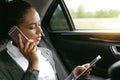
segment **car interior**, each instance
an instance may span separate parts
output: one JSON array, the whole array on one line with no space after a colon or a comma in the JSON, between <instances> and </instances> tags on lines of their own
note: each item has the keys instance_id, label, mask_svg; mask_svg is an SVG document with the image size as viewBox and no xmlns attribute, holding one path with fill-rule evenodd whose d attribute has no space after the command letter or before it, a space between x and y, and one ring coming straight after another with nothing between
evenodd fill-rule
<instances>
[{"instance_id":1,"label":"car interior","mask_svg":"<svg viewBox=\"0 0 120 80\"><path fill-rule=\"evenodd\" d=\"M107 80L111 78L111 74L114 74L117 72L114 73L114 70L119 70L120 66L120 62L116 65L111 67L111 65L112 65L118 61L119 61L120 57L120 47L119 42L120 44L119 37L120 37L119 32L114 33L108 32L92 31L87 31L89 30L83 31L84 30L79 31L75 30L73 21L65 4L64 0L24 0L26 1L33 5L38 11L40 15L41 19L41 26L43 30L43 33L42 40L39 45L39 46L48 48L49 49L53 52L53 55L55 60L56 66L56 70L61 73L58 74L60 80L64 80L71 72L77 65L80 65L91 62L95 57L99 55L102 57L100 61L94 66L88 79L93 80ZM0 5L1 5L5 2L10 1L12 0L0 0ZM0 45L0 51L4 49L4 46L6 46L6 44L2 44L4 45Z\"/></svg>"}]
</instances>

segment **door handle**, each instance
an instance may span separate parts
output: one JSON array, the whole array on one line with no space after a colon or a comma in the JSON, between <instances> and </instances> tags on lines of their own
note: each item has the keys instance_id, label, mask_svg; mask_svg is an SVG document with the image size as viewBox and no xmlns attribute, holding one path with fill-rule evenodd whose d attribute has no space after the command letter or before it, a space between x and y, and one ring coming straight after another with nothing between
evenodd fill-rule
<instances>
[{"instance_id":1,"label":"door handle","mask_svg":"<svg viewBox=\"0 0 120 80\"><path fill-rule=\"evenodd\" d=\"M119 53L120 50L117 49L120 49L120 45L113 45L111 46L110 47L110 48L113 54L116 58L120 59L120 51Z\"/></svg>"}]
</instances>

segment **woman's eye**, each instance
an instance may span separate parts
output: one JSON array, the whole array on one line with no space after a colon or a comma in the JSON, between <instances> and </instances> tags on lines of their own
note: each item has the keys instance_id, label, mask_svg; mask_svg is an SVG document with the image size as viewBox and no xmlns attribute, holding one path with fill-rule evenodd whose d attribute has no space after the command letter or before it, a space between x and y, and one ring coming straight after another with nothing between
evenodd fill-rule
<instances>
[{"instance_id":1,"label":"woman's eye","mask_svg":"<svg viewBox=\"0 0 120 80\"><path fill-rule=\"evenodd\" d=\"M34 29L35 27L35 25L30 25L29 27L30 29Z\"/></svg>"}]
</instances>

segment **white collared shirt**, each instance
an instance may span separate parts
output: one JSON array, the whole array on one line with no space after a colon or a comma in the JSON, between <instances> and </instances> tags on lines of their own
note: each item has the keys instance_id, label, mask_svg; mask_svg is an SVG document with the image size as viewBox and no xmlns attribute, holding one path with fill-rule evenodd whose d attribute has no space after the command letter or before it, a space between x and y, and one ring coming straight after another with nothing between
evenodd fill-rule
<instances>
[{"instance_id":1,"label":"white collared shirt","mask_svg":"<svg viewBox=\"0 0 120 80\"><path fill-rule=\"evenodd\" d=\"M38 49L37 53L39 56L39 61L40 59L39 63L40 61L39 66L39 72L40 70L39 76L39 80L55 80L55 73L51 65L47 59L42 55L40 50ZM18 48L13 45L12 46L12 42L9 42L6 47L7 47L7 51L8 53L17 64L25 71L26 71L28 67L28 63L29 64L27 59L22 55L18 49Z\"/></svg>"}]
</instances>

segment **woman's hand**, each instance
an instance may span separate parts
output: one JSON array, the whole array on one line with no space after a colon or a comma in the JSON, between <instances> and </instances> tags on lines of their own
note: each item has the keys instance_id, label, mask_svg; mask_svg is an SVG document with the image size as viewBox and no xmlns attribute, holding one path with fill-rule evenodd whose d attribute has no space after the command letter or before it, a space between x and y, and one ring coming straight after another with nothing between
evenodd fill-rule
<instances>
[{"instance_id":1,"label":"woman's hand","mask_svg":"<svg viewBox=\"0 0 120 80\"><path fill-rule=\"evenodd\" d=\"M19 40L19 49L20 51L23 55L29 62L29 68L34 69L38 69L39 57L38 59L37 50L37 46L33 40L27 40L26 43L23 43L21 34L18 34Z\"/></svg>"},{"instance_id":2,"label":"woman's hand","mask_svg":"<svg viewBox=\"0 0 120 80\"><path fill-rule=\"evenodd\" d=\"M91 65L87 64L83 64L85 65L75 67L73 71L73 74L75 78L81 73L85 70ZM90 75L90 71L93 70L91 68L89 69L78 79L83 80L86 78Z\"/></svg>"}]
</instances>

